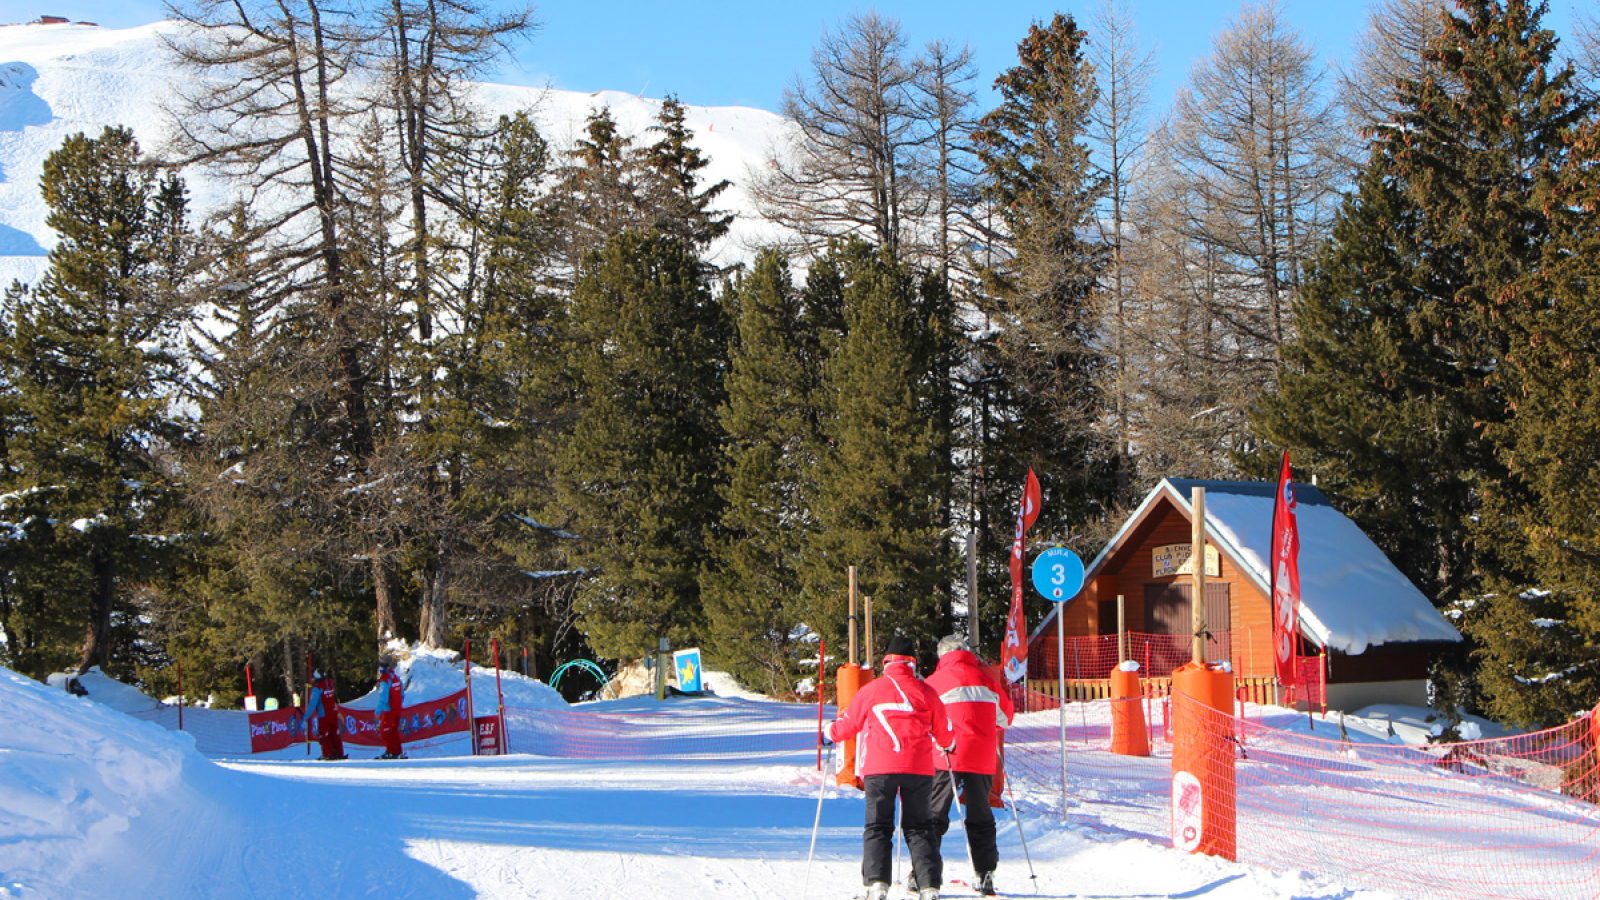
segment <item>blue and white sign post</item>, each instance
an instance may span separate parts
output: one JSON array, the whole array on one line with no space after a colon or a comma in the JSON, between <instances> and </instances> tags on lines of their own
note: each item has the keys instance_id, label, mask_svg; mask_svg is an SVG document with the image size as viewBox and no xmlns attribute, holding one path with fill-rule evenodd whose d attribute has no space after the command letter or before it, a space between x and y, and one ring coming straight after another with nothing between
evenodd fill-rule
<instances>
[{"instance_id":1,"label":"blue and white sign post","mask_svg":"<svg viewBox=\"0 0 1600 900\"><path fill-rule=\"evenodd\" d=\"M1057 622L1058 709L1060 724L1060 739L1063 815L1067 814L1067 785L1064 656L1065 652L1064 633L1064 610L1084 586L1085 570L1082 561L1076 554L1066 548L1057 546L1044 551L1035 560L1031 571L1033 584L1040 595L1056 604L1055 615Z\"/></svg>"}]
</instances>

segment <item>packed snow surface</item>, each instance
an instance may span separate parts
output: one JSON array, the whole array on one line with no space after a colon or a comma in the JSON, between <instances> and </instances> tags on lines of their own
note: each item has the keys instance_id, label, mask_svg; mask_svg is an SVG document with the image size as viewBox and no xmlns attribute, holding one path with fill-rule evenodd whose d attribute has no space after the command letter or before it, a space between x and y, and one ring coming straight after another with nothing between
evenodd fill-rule
<instances>
[{"instance_id":1,"label":"packed snow surface","mask_svg":"<svg viewBox=\"0 0 1600 900\"><path fill-rule=\"evenodd\" d=\"M454 900L458 898L773 898L777 900L838 900L858 894L863 799L855 789L825 788L813 861L807 857L821 789L814 746L774 753L687 759L580 759L523 755L467 757L462 746L408 745L409 761L375 762L372 748L349 748L363 760L315 762L299 746L267 757L207 757L196 750L196 735L171 731L118 710L149 713L155 702L98 674L84 677L90 697L77 697L0 669L0 703L10 723L0 734L0 898L260 898ZM1277 873L1178 851L1087 785L1074 785L1071 812L1063 822L1058 797L1019 793L1020 820L1036 880L1030 880L1015 821L1001 811L999 884L1005 893L1043 897L1210 898L1217 900L1379 900L1388 894L1350 889L1303 873ZM738 734L814 734L816 708L743 697L638 698L567 706L544 684L506 671L499 680L507 708L559 717L644 722L710 743ZM401 665L412 699L424 700L460 689L461 667L450 655L414 651ZM945 850L947 878L971 880L957 825ZM473 670L478 705L495 702L494 672ZM1022 716L1017 726L1052 729L1055 713ZM242 712L188 709L241 721ZM732 681L718 675L711 683L736 692Z\"/></svg>"}]
</instances>

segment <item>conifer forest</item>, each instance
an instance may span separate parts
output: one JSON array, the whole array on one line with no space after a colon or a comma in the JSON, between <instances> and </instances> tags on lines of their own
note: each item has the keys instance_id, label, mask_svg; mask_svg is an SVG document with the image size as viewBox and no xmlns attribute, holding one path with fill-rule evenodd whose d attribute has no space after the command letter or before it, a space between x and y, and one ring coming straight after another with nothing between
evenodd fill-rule
<instances>
[{"instance_id":1,"label":"conifer forest","mask_svg":"<svg viewBox=\"0 0 1600 900\"><path fill-rule=\"evenodd\" d=\"M469 90L514 42L536 38L537 14L471 0L184 2L170 50L194 76L164 145L141 147L127 127L74 136L49 155L39 184L57 240L40 279L8 286L0 314L0 664L32 676L96 665L159 696L178 690L236 705L250 671L285 694L304 682L308 656L352 685L370 684L379 647L392 638L488 654L537 675L580 656L613 668L670 642L774 696L814 674L818 638L844 646L847 566L875 602L875 629L935 640L979 614L981 654L996 655L1010 600L1008 558L1021 488L1031 467L1045 488L1032 545L1062 544L1091 560L1159 478L1272 480L1287 448L1298 480L1317 484L1468 637L1466 647L1435 662L1436 703L1528 726L1561 723L1600 700L1600 11L1553 31L1542 0L1375 0L1354 52L1334 65L1269 2L1240 6L1174 98L1152 96L1153 55L1119 0L1038 18L1002 71L980 72L959 39L910 47L899 21L864 10L822 32L782 100L788 140L743 185L755 207L733 211L673 97L648 129L631 133L600 106L574 141L558 142L526 114L486 117ZM774 237L730 265L711 261L735 216L761 216ZM185 184L199 170L228 180L235 202L199 216ZM967 540L976 541L978 592L967 590ZM1049 605L1029 594L1030 626Z\"/></svg>"}]
</instances>

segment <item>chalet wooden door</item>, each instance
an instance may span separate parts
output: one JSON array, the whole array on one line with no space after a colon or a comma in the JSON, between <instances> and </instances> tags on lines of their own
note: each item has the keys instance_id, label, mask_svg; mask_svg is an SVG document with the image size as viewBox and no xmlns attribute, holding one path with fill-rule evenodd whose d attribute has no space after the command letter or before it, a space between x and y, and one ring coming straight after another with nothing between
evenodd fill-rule
<instances>
[{"instance_id":1,"label":"chalet wooden door","mask_svg":"<svg viewBox=\"0 0 1600 900\"><path fill-rule=\"evenodd\" d=\"M1192 634L1192 583L1152 583L1145 585L1145 631L1154 635L1173 635L1183 640L1158 641L1152 649L1148 663L1151 675L1162 677L1192 658L1190 638ZM1231 598L1230 585L1224 582L1208 582L1206 586L1207 604L1207 629L1212 636L1207 645L1206 655L1209 661L1231 660Z\"/></svg>"}]
</instances>

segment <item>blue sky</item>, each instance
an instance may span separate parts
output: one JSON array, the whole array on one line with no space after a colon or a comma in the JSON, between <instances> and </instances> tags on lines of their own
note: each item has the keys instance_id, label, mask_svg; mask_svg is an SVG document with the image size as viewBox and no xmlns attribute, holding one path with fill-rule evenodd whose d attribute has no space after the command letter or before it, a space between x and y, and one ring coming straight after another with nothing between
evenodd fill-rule
<instances>
[{"instance_id":1,"label":"blue sky","mask_svg":"<svg viewBox=\"0 0 1600 900\"><path fill-rule=\"evenodd\" d=\"M973 49L984 86L1015 61L1015 49L1032 21L1049 17L1057 8L1087 23L1103 0L1078 0L1052 5L1012 0L892 0L872 4L826 0L649 0L548 0L536 7L543 26L494 80L582 91L609 89L660 97L670 92L693 105L742 105L777 111L783 87L808 66L810 52L821 32L851 13L871 8L899 19L913 48L938 38ZM1158 71L1151 98L1159 111L1182 84L1194 63L1208 54L1212 39L1241 9L1241 0L1127 0L1135 13L1141 41L1156 53ZM1278 0L1286 17L1326 62L1344 58L1364 25L1368 0ZM118 28L162 19L164 5L154 0L0 0L0 22L21 22L47 13ZM1574 10L1592 10L1594 0L1551 0L1550 26L1565 34Z\"/></svg>"}]
</instances>

